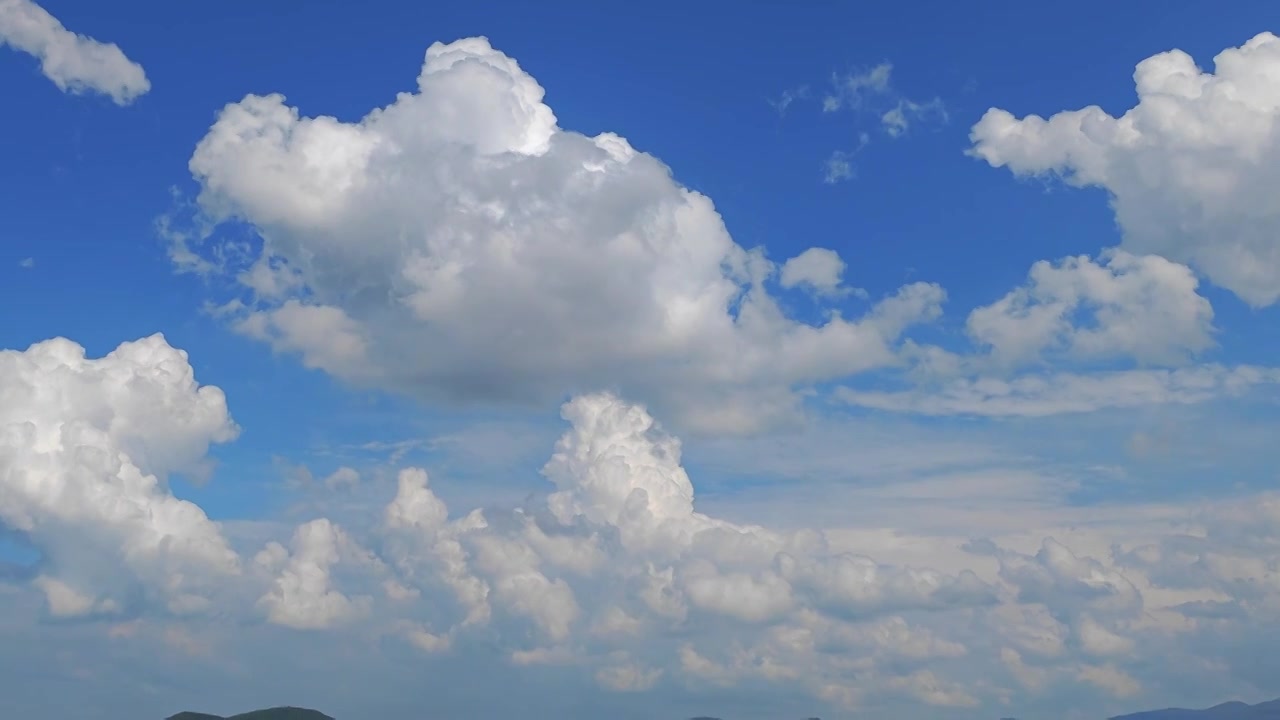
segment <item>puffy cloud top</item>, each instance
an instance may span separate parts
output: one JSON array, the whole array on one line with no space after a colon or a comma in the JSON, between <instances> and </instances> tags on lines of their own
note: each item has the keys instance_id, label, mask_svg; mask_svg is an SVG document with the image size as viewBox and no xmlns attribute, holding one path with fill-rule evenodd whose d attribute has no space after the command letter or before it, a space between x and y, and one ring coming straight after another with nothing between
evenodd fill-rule
<instances>
[{"instance_id":1,"label":"puffy cloud top","mask_svg":"<svg viewBox=\"0 0 1280 720\"><path fill-rule=\"evenodd\" d=\"M1186 52L1173 50L1144 59L1133 72L1139 103L1117 118L1095 106L1057 113L1047 119L1032 115L1020 119L1004 109L991 108L972 129L972 155L1020 175L1054 173L1073 185L1102 187L1111 193L1126 248L1138 254L1154 253L1191 266L1255 306L1272 305L1280 296L1280 210L1271 191L1280 181L1280 135L1275 131L1280 117L1280 37L1263 32L1239 47L1226 49L1215 58L1215 73L1203 72Z\"/></svg>"},{"instance_id":2,"label":"puffy cloud top","mask_svg":"<svg viewBox=\"0 0 1280 720\"><path fill-rule=\"evenodd\" d=\"M231 440L237 433L220 389L197 385L185 353L169 346L160 334L121 346L101 359L87 359L83 348L63 338L40 343L23 352L0 351L0 522L17 531L43 555L41 582L54 615L127 612L139 603L157 599L170 612L184 613L202 609L219 576L239 573L239 559L200 507L170 495L164 479L173 471L198 472L209 444Z\"/></svg>"},{"instance_id":3,"label":"puffy cloud top","mask_svg":"<svg viewBox=\"0 0 1280 720\"><path fill-rule=\"evenodd\" d=\"M678 184L664 164L610 132L592 138L559 128L536 80L481 37L430 47L414 93L406 93L354 123L302 115L279 95L251 96L225 107L189 162L205 211L216 219L243 218L255 226L265 242L261 257L241 276L255 298L238 316L237 327L342 378L453 400L545 401L608 386L655 404L689 426L748 430L794 408L794 388L887 364L901 333L913 323L935 317L945 294L934 284L907 285L857 320L836 314L819 327L797 322L780 311L768 289L779 270L760 253L736 245L709 199ZM833 289L843 263L828 250L790 262L782 283Z\"/></svg>"}]
</instances>

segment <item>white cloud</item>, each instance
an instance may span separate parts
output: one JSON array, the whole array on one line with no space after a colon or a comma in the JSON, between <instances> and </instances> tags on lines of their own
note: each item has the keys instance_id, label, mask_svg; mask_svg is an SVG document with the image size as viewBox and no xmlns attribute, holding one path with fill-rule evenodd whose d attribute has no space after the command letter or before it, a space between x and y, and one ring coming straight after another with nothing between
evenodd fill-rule
<instances>
[{"instance_id":1,"label":"white cloud","mask_svg":"<svg viewBox=\"0 0 1280 720\"><path fill-rule=\"evenodd\" d=\"M34 345L24 352L0 351L0 521L42 554L40 585L54 615L139 612L138 602L180 615L205 609L220 585L241 572L239 560L217 527L197 505L176 498L167 490L166 477L173 472L200 472L208 445L233 439L239 431L229 417L222 391L196 383L184 352L173 349L159 335L123 345L99 360L86 358L82 347L61 338Z\"/></svg>"},{"instance_id":2,"label":"white cloud","mask_svg":"<svg viewBox=\"0 0 1280 720\"><path fill-rule=\"evenodd\" d=\"M254 558L256 569L276 575L268 592L259 599L258 604L265 611L270 622L298 629L322 629L357 618L369 611L372 600L368 597L349 598L333 588L330 575L332 567L339 562L343 555L360 552L342 529L323 518L301 525L295 532L289 550L277 543L271 543Z\"/></svg>"},{"instance_id":3,"label":"white cloud","mask_svg":"<svg viewBox=\"0 0 1280 720\"><path fill-rule=\"evenodd\" d=\"M866 96L870 95L883 94L889 91L893 66L886 61L861 72L854 72L843 75L835 74L832 78L832 90L824 97L823 112L833 112L846 107L858 108L862 105Z\"/></svg>"},{"instance_id":4,"label":"white cloud","mask_svg":"<svg viewBox=\"0 0 1280 720\"><path fill-rule=\"evenodd\" d=\"M598 670L595 676L598 683L605 688L620 692L637 692L651 689L662 676L663 670L655 668L647 668L630 661L625 652L619 652L612 657L613 663Z\"/></svg>"},{"instance_id":5,"label":"white cloud","mask_svg":"<svg viewBox=\"0 0 1280 720\"><path fill-rule=\"evenodd\" d=\"M824 163L824 174L823 179L826 184L834 184L851 179L854 175L854 168L852 162L852 158L856 151L852 152L840 151L833 151Z\"/></svg>"},{"instance_id":6,"label":"white cloud","mask_svg":"<svg viewBox=\"0 0 1280 720\"><path fill-rule=\"evenodd\" d=\"M935 317L943 291L924 282L906 286L860 319L833 314L821 327L786 318L765 286L778 269L761 254L735 245L709 199L674 182L667 167L616 135L585 136L559 128L537 82L481 37L430 47L415 91L351 124L328 117L303 117L279 95L250 96L225 108L190 160L191 171L201 184L200 204L213 219L245 218L264 239L264 253L239 276L255 297L250 305L228 305L240 331L302 356L304 363L354 381L447 400L545 400L610 386L655 404L687 427L749 430L795 410L798 388L886 365L905 327Z\"/></svg>"},{"instance_id":7,"label":"white cloud","mask_svg":"<svg viewBox=\"0 0 1280 720\"><path fill-rule=\"evenodd\" d=\"M805 287L821 294L838 294L841 290L842 276L847 266L836 251L824 248L809 248L802 253L788 260L782 265L779 277L780 286L787 289L798 287Z\"/></svg>"},{"instance_id":8,"label":"white cloud","mask_svg":"<svg viewBox=\"0 0 1280 720\"><path fill-rule=\"evenodd\" d=\"M1199 516L1183 513L1190 529L1184 534L1110 535L1064 529L1071 541L1021 534L989 542L921 535L784 531L725 520L700 510L692 480L683 467L681 442L663 431L645 409L604 393L578 397L562 408L568 427L543 471L551 490L518 508L451 513L420 468L404 468L380 517L357 521L359 536L323 516L300 524L285 542L252 540L260 550L245 563L224 538L230 533L141 475L198 466L207 445L234 435L220 392L195 384L185 357L156 336L92 361L67 340L2 354L0 449L0 519L45 553L27 583L55 617L126 616L105 629L115 643L158 642L212 662L226 651L199 638L249 642L231 629L256 620L287 629L391 641L428 663L437 657L464 659L489 646L512 665L556 669L608 691L644 698L677 681L689 689L727 687L743 692L761 683L806 693L816 707L997 707L1003 700L1095 688L1104 696L1135 698L1160 684L1149 658L1181 663L1188 652L1229 652L1222 644L1170 650L1173 637L1227 631L1220 616L1265 621L1280 612L1280 581L1266 561L1276 551L1274 499L1219 505ZM884 496L951 507L962 495L1008 514L1011 489L1006 481L975 476L964 487L919 483L854 495L862 505ZM873 559L872 555L927 558L945 566L930 568ZM173 616L199 611L203 625L172 625ZM360 663L388 663L388 658L360 655ZM138 596L165 601L137 606Z\"/></svg>"},{"instance_id":9,"label":"white cloud","mask_svg":"<svg viewBox=\"0 0 1280 720\"><path fill-rule=\"evenodd\" d=\"M142 67L127 58L117 45L104 43L68 30L55 18L31 0L0 0L0 44L31 55L40 61L42 73L65 92L81 93L90 91L110 96L117 105L127 105L150 90L150 84Z\"/></svg>"},{"instance_id":10,"label":"white cloud","mask_svg":"<svg viewBox=\"0 0 1280 720\"><path fill-rule=\"evenodd\" d=\"M1032 115L1020 119L1004 109L991 108L972 129L972 155L1019 175L1055 174L1075 186L1095 186L1108 190L1124 239L1124 247L1135 254L1155 254L1189 265L1254 306L1272 305L1280 296L1280 210L1269 191L1280 182L1280 146L1274 128L1280 117L1280 37L1263 32L1237 48L1228 48L1215 57L1215 73L1201 71L1191 56L1177 49L1151 56L1139 63L1133 75L1139 102L1118 118L1095 106L1057 113L1046 119Z\"/></svg>"},{"instance_id":11,"label":"white cloud","mask_svg":"<svg viewBox=\"0 0 1280 720\"><path fill-rule=\"evenodd\" d=\"M883 113L880 118L883 129L890 137L897 138L908 133L913 122L933 117L945 123L949 118L945 105L939 97L926 102L918 102L902 97L893 107Z\"/></svg>"},{"instance_id":12,"label":"white cloud","mask_svg":"<svg viewBox=\"0 0 1280 720\"><path fill-rule=\"evenodd\" d=\"M1092 412L1106 408L1129 408L1150 405L1199 403L1222 397L1236 396L1280 382L1280 371L1270 367L1205 365L1171 370L1129 370L1079 374L1064 372L1021 376L1008 380L990 377L950 380L937 388L927 387L905 391L867 391L841 387L836 396L848 403L874 409L930 415L964 414L986 416L1033 417L1066 413Z\"/></svg>"},{"instance_id":13,"label":"white cloud","mask_svg":"<svg viewBox=\"0 0 1280 720\"><path fill-rule=\"evenodd\" d=\"M27 257L19 261L19 267L26 269L34 268L35 264L35 259L31 257Z\"/></svg>"},{"instance_id":14,"label":"white cloud","mask_svg":"<svg viewBox=\"0 0 1280 720\"><path fill-rule=\"evenodd\" d=\"M352 468L347 466L342 466L327 476L322 480L322 484L329 489L348 489L354 487L360 483L361 478L359 472Z\"/></svg>"},{"instance_id":15,"label":"white cloud","mask_svg":"<svg viewBox=\"0 0 1280 720\"><path fill-rule=\"evenodd\" d=\"M919 714L921 707L1038 710L1058 697L1098 711L1182 687L1176 668L1228 668L1244 654L1227 642L1280 619L1276 499L1263 495L1193 513L1185 507L1062 508L1074 480L1003 466L1010 453L954 440L880 452L896 428L852 424L738 444L737 468L794 472L788 456L849 483L838 493L799 484L769 488L793 510L784 520L771 501L768 528L719 511L686 472L682 445L626 394L644 397L682 424L701 429L752 430L793 408L807 386L899 363L906 330L939 314L941 288L909 284L859 318L812 327L784 316L768 288L803 289L830 299L848 291L839 254L813 247L779 266L731 241L709 200L675 184L666 168L613 134L589 138L559 129L539 87L515 62L476 39L431 47L416 91L354 123L302 116L279 96L249 97L226 108L191 159L205 211L218 220L248 219L263 236L264 252L247 257L236 245L213 246L203 269L223 268L246 292L219 310L238 330L344 379L438 399L517 401L575 395L561 410L568 425L541 472L548 484L519 505L451 512L425 468L379 473L342 465L320 480L335 511L290 527L278 522L221 525L167 490L168 475L207 470L207 448L236 436L220 390L197 385L186 357L156 335L92 361L65 339L0 354L0 526L40 552L27 573L0 572L0 624L12 623L35 597L46 614L144 655L145 642L210 663L225 651L204 637L239 645L236 678L283 673L270 659L286 653L303 665L345 662L355 676L314 692L373 696L363 682L446 687L460 676L490 678L491 703L529 699L517 682L491 693L504 667L596 686L579 697L628 692L627 703L683 691L800 694L819 711ZM1213 345L1213 312L1187 265L1118 250L1035 265L1025 285L968 317L973 353L906 344L919 389L903 392L840 391L852 404L935 415L1032 416L1212 399L1262 390L1280 377L1274 368L1189 364ZM525 452L498 423L483 431L377 445L397 466L412 446L449 447L476 465ZM1091 373L1025 367L1060 362L1137 363L1140 367ZM888 65L851 86L840 103L888 89ZM907 129L908 105L880 116L888 133ZM848 449L819 458L809 447L837 443ZM821 514L854 526L819 531ZM826 506L795 513L805 492ZM47 656L33 643L32 668Z\"/></svg>"},{"instance_id":16,"label":"white cloud","mask_svg":"<svg viewBox=\"0 0 1280 720\"><path fill-rule=\"evenodd\" d=\"M768 102L778 113L781 116L785 115L790 106L796 101L806 99L810 96L810 89L806 86L800 86L800 87L783 91L776 99L770 99Z\"/></svg>"},{"instance_id":17,"label":"white cloud","mask_svg":"<svg viewBox=\"0 0 1280 720\"><path fill-rule=\"evenodd\" d=\"M974 349L964 353L906 340L900 354L908 366L904 377L914 385L909 390L838 388L835 395L850 404L882 410L933 415L1039 416L1168 403L1190 404L1233 395L1276 382L1280 375L1276 368L1211 364L1191 365L1197 356L1217 347L1213 308L1198 291L1198 280L1189 268L1154 255L1137 256L1116 248L1104 250L1096 261L1085 255L1034 263L1025 282L994 303L971 310L964 326ZM1130 362L1139 367L1117 370Z\"/></svg>"},{"instance_id":18,"label":"white cloud","mask_svg":"<svg viewBox=\"0 0 1280 720\"><path fill-rule=\"evenodd\" d=\"M995 589L969 572L952 575L934 570L884 565L870 558L831 550L822 533L809 530L787 533L723 521L696 511L693 485L681 464L681 447L644 409L604 393L580 397L565 405L563 415L571 423L542 472L555 488L544 500L512 513L488 509L453 518L420 469L401 471L395 499L385 508L383 552L406 598L452 596L427 622L395 626L405 642L436 654L467 643L484 626L501 633L511 662L593 668L593 681L607 690L636 692L652 688L665 676L664 665L677 658L692 676L732 685L753 677L797 683L821 698L826 687L847 681L846 670L803 639L818 630L854 647L869 647L886 656L912 660L959 658L966 653L964 646L891 614L897 610L930 614L965 608L984 608L996 601ZM862 691L874 696L877 687L927 703L968 706L977 701L951 681L914 671L899 675L884 669ZM330 597L335 607L345 607L325 568L312 568L309 597ZM734 645L691 628L730 627ZM670 644L681 638L696 638L696 647ZM292 603L323 610L326 603ZM671 642L654 641L670 632Z\"/></svg>"},{"instance_id":19,"label":"white cloud","mask_svg":"<svg viewBox=\"0 0 1280 720\"><path fill-rule=\"evenodd\" d=\"M1040 360L1045 352L1057 352L1076 359L1092 360L1125 357L1144 363L1180 364L1196 353L1214 346L1211 303L1197 293L1197 280L1188 268L1153 255L1138 257L1117 249L1102 253L1099 264L1084 256L1066 258L1054 265L1043 260L1032 267L1025 286L1013 290L996 303L971 311L967 323L968 334L978 345L988 348L994 362L1009 367ZM1087 313L1089 321L1081 322L1079 314Z\"/></svg>"},{"instance_id":20,"label":"white cloud","mask_svg":"<svg viewBox=\"0 0 1280 720\"><path fill-rule=\"evenodd\" d=\"M880 131L891 138L904 137L915 123L931 119L945 124L949 119L947 109L941 98L924 101L911 100L892 86L892 63L885 62L860 72L833 75L831 91L823 98L822 109L825 114L845 110L857 115L869 114L877 120ZM872 141L868 126L856 134L858 145L851 150L834 150L824 163L824 182L831 184L850 179L855 175L852 158Z\"/></svg>"}]
</instances>

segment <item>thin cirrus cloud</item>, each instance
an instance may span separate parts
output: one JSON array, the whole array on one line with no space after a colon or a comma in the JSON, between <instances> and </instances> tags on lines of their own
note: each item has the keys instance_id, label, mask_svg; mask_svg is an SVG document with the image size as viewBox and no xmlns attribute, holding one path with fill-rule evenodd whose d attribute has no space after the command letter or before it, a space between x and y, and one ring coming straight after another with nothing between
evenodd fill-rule
<instances>
[{"instance_id":1,"label":"thin cirrus cloud","mask_svg":"<svg viewBox=\"0 0 1280 720\"><path fill-rule=\"evenodd\" d=\"M130 60L115 43L104 43L69 30L43 8L30 0L0 0L0 43L32 56L40 62L41 72L61 90L72 93L91 92L109 96L116 105L128 105L151 89L143 67Z\"/></svg>"}]
</instances>

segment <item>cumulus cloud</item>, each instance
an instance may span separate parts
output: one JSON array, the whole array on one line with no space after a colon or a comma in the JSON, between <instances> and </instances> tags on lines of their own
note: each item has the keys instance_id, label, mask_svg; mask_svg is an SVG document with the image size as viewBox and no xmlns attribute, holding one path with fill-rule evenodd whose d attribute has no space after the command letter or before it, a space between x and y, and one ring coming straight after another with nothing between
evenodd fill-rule
<instances>
[{"instance_id":1,"label":"cumulus cloud","mask_svg":"<svg viewBox=\"0 0 1280 720\"><path fill-rule=\"evenodd\" d=\"M259 599L258 604L270 622L298 629L322 629L354 619L368 612L371 602L369 597L349 598L332 588L331 568L346 556L360 560L362 551L345 532L327 519L321 518L304 524L297 528L288 549L279 543L271 542L254 559L254 565L260 570L274 575L269 591Z\"/></svg>"},{"instance_id":2,"label":"cumulus cloud","mask_svg":"<svg viewBox=\"0 0 1280 720\"><path fill-rule=\"evenodd\" d=\"M709 199L680 185L662 163L610 132L592 138L560 128L535 79L480 37L429 48L416 90L350 124L327 116L305 117L279 95L249 96L224 108L192 156L189 167L201 186L200 206L215 221L243 219L255 226L263 241L262 253L237 273L254 295L247 304L226 306L239 330L345 379L453 401L544 401L606 386L651 402L690 427L748 430L794 409L796 389L891 363L898 338L909 325L933 318L945 294L934 284L905 285L860 319L834 312L818 327L787 318L770 293L779 269L760 252L736 245Z\"/></svg>"},{"instance_id":3,"label":"cumulus cloud","mask_svg":"<svg viewBox=\"0 0 1280 720\"><path fill-rule=\"evenodd\" d=\"M0 44L31 55L40 61L43 74L65 92L75 93L94 92L109 96L118 105L127 105L150 90L150 84L141 65L128 59L115 43L103 43L67 29L43 8L30 0L0 0Z\"/></svg>"},{"instance_id":4,"label":"cumulus cloud","mask_svg":"<svg viewBox=\"0 0 1280 720\"><path fill-rule=\"evenodd\" d=\"M1137 256L1113 247L1100 253L1096 260L1084 255L1034 263L1025 282L995 302L970 311L964 327L973 347L965 353L907 340L900 355L910 365L906 377L914 386L905 390L838 388L835 395L848 403L874 409L930 415L1039 416L1161 404L1191 404L1265 388L1280 379L1276 368L1245 365L1193 364L1198 356L1217 347L1213 307L1198 291L1198 281L1190 268L1155 255Z\"/></svg>"},{"instance_id":5,"label":"cumulus cloud","mask_svg":"<svg viewBox=\"0 0 1280 720\"><path fill-rule=\"evenodd\" d=\"M41 554L40 575L35 582L44 592L51 615L133 614L145 608L182 615L206 609L223 579L241 573L240 561L218 528L197 505L175 498L167 489L166 478L174 472L199 473L209 444L229 441L238 434L220 389L196 384L185 353L170 347L160 335L125 344L100 359L88 359L83 348L62 338L37 344L24 351L0 351L0 522Z\"/></svg>"},{"instance_id":6,"label":"cumulus cloud","mask_svg":"<svg viewBox=\"0 0 1280 720\"><path fill-rule=\"evenodd\" d=\"M1192 267L1254 306L1270 306L1280 297L1280 213L1270 191L1280 180L1280 146L1274 128L1280 116L1280 37L1263 32L1239 47L1225 49L1214 58L1215 72L1202 71L1189 54L1177 49L1157 54L1139 62L1133 76L1138 98L1136 105L1117 118L1096 106L1056 113L1047 119L1034 115L1019 118L1007 110L992 107L972 129L970 153L996 167L1006 167L1017 175L1054 174L1071 185L1101 187L1109 192L1126 249L1136 254L1155 254Z\"/></svg>"},{"instance_id":7,"label":"cumulus cloud","mask_svg":"<svg viewBox=\"0 0 1280 720\"><path fill-rule=\"evenodd\" d=\"M840 293L844 290L841 286L846 265L837 252L826 248L809 248L802 253L788 260L782 265L779 277L779 285L786 289L801 287L820 294L832 295Z\"/></svg>"},{"instance_id":8,"label":"cumulus cloud","mask_svg":"<svg viewBox=\"0 0 1280 720\"><path fill-rule=\"evenodd\" d=\"M1077 359L1111 359L1122 356L1146 363L1177 365L1213 345L1213 311L1209 301L1197 293L1198 281L1187 267L1153 255L1139 257L1120 250L1108 250L1096 262L1086 256L1070 257L1055 263L1040 261L1030 269L1027 283L990 305L973 310L968 317L967 331L976 344L989 350L994 362L1010 367L1040 360L1047 351L1058 352Z\"/></svg>"},{"instance_id":9,"label":"cumulus cloud","mask_svg":"<svg viewBox=\"0 0 1280 720\"><path fill-rule=\"evenodd\" d=\"M358 534L326 517L311 518L243 556L232 549L226 530L164 488L166 475L198 468L209 444L229 440L237 433L218 389L196 384L185 356L158 336L127 344L95 361L70 341L56 340L0 356L0 522L42 553L31 574L4 578L0 587L24 585L40 597L50 618L108 619L111 642L143 642L154 636L181 650L197 637L186 626L153 622L198 614L206 624L260 622L296 633L362 633L426 659L493 648L514 667L545 666L576 674L603 692L642 694L676 682L690 688L772 686L802 691L817 705L847 709L880 706L994 707L1010 698L1091 688L1116 699L1134 698L1152 687L1149 658L1179 634L1224 632L1227 617L1269 618L1280 610L1280 583L1265 560L1275 552L1276 501L1265 498L1188 517L1189 528L1092 556L1050 537L1028 550L985 539L951 547L944 569L883 562L819 529L779 530L727 520L702 511L678 441L642 407L605 392L578 396L561 409L568 426L542 471L548 490L518 507L451 512L422 468L402 468L379 516L356 521ZM201 643L200 657L216 658L219 650ZM331 475L353 479L359 473L344 466Z\"/></svg>"}]
</instances>

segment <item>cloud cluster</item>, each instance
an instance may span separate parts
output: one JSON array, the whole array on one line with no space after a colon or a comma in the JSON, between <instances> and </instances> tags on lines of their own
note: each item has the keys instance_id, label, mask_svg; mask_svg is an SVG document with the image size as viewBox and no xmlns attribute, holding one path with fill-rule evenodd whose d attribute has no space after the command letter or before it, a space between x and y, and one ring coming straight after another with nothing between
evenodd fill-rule
<instances>
[{"instance_id":1,"label":"cloud cluster","mask_svg":"<svg viewBox=\"0 0 1280 720\"><path fill-rule=\"evenodd\" d=\"M559 402L566 427L541 472L547 486L516 507L449 508L425 468L400 466L408 444L396 450L386 494L376 471L344 465L319 479L303 466L287 466L294 490L321 487L350 507L252 529L219 523L169 489L169 478L210 473L209 448L238 436L221 390L197 383L186 355L156 334L94 359L65 338L0 353L0 530L37 556L29 563L0 562L0 603L38 601L45 622L104 630L111 643L156 638L170 651L217 657L196 630L231 636L228 627L338 639L345 657L413 667L443 657L532 673L555 668L609 693L768 689L802 695L822 710L899 718L902 707L988 718L996 708L1045 709L1088 688L1098 708L1178 689L1167 666L1196 667L1203 688L1235 675L1267 689L1280 665L1241 670L1251 627L1280 620L1279 501L1270 494L1163 512L1182 526L1103 531L1069 507L1062 527L988 539L989 524L922 534L930 519L874 537L816 529L812 518L767 528L708 511L684 465L682 442L659 426L649 406L691 431L756 431L795 412L808 391L842 381L834 396L856 406L915 414L1026 417L1208 400L1263 390L1280 380L1276 368L1195 363L1216 346L1213 307L1200 293L1196 270L1258 306L1280 298L1273 209L1260 199L1271 169L1279 39L1263 35L1218 57L1216 75L1201 73L1183 53L1157 55L1138 66L1139 105L1117 120L1094 108L1041 120L992 110L973 128L974 155L1020 174L1056 172L1072 183L1108 188L1126 237L1123 247L1034 264L1023 284L966 316L967 351L917 343L909 332L939 317L946 293L933 283L911 283L848 318L846 264L833 249L810 248L781 263L735 243L709 199L680 185L666 166L613 133L589 137L560 128L538 82L482 37L429 47L415 90L353 122L303 114L278 95L252 95L224 107L190 159L202 213L196 228L169 228L177 266L234 279L238 295L213 309L235 329L345 381L454 404ZM117 50L72 34L26 0L0 0L0 40L36 55L60 88L104 92L123 105L147 90L146 76ZM904 508L985 502L1030 509L1038 492L1062 501L1072 482L1007 471L877 489ZM861 107L869 97L896 99L876 114L891 137L942 106L893 96L888 64L839 79L823 110ZM858 387L850 376L903 369L909 390ZM784 296L802 291L818 304L817 325L786 314ZM510 439L492 430L472 438L472 456L493 456ZM248 223L261 246L221 240L217 225ZM920 468L990 459L984 452L951 447L955 460L913 458ZM827 168L834 180L853 173L846 153ZM841 464L869 463L852 452Z\"/></svg>"},{"instance_id":2,"label":"cloud cluster","mask_svg":"<svg viewBox=\"0 0 1280 720\"><path fill-rule=\"evenodd\" d=\"M1226 49L1214 58L1215 72L1203 72L1188 54L1177 49L1158 54L1139 62L1134 74L1138 103L1118 118L1095 106L1056 113L1047 119L1032 115L1020 119L1004 109L991 108L972 129L972 155L1019 175L1054 174L1072 185L1101 187L1109 191L1126 249L1139 254L1155 254L1192 267L1254 306L1272 305L1280 295L1280 214L1271 191L1280 180L1280 143L1275 127L1280 118L1280 37L1263 32L1237 48Z\"/></svg>"},{"instance_id":3,"label":"cloud cluster","mask_svg":"<svg viewBox=\"0 0 1280 720\"><path fill-rule=\"evenodd\" d=\"M1280 607L1280 583L1264 558L1274 551L1275 500L1220 505L1199 516L1187 514L1188 530L1117 545L1110 554L1090 557L1049 536L1030 550L986 540L957 539L943 569L884 562L818 529L782 530L724 520L699 510L693 482L683 467L681 441L665 432L645 409L609 393L584 394L563 405L567 428L542 471L550 490L517 507L450 512L422 468L402 468L377 517L358 522L358 533L322 515L303 522L279 539L237 553L223 528L166 489L170 473L199 471L208 446L237 435L221 391L196 383L185 355L157 336L130 343L97 360L66 339L0 354L0 519L42 555L29 576L7 578L39 594L51 618L112 621L112 638L124 639L165 618L200 617L206 622L263 623L302 632L353 633L390 640L426 658L496 647L506 665L555 667L579 675L604 692L641 692L662 687L739 688L755 684L805 692L815 704L840 711L920 704L960 709L983 707L1090 686L1115 699L1137 697L1159 683L1142 657L1181 637L1237 630L1241 618L1271 617ZM199 641L172 624L161 634L186 647ZM357 472L347 467L338 483L347 484Z\"/></svg>"},{"instance_id":4,"label":"cloud cluster","mask_svg":"<svg viewBox=\"0 0 1280 720\"><path fill-rule=\"evenodd\" d=\"M145 609L174 614L198 613L208 608L223 579L241 574L241 562L220 531L198 506L173 497L165 481L174 472L197 473L205 471L204 455L210 444L232 440L239 431L230 419L222 391L197 385L184 352L172 348L159 335L125 344L101 359L87 359L82 347L63 339L42 342L23 352L0 351L0 522L41 554L36 586L45 594L49 613L56 617L130 614Z\"/></svg>"},{"instance_id":5,"label":"cloud cluster","mask_svg":"<svg viewBox=\"0 0 1280 720\"><path fill-rule=\"evenodd\" d=\"M263 247L246 268L233 268L252 296L225 307L240 331L302 356L304 363L353 381L454 401L554 401L565 395L608 387L653 403L687 426L721 430L748 429L794 410L798 388L887 365L904 329L935 316L945 294L932 283L909 284L854 319L833 308L819 326L788 318L776 301L778 268L760 252L735 244L709 199L676 183L669 168L613 133L590 137L560 129L537 81L481 37L430 46L416 89L354 123L302 115L279 95L249 96L224 108L190 160L190 169L201 184L200 206L213 221L245 220L263 237ZM783 266L782 285L834 290L842 264L832 251L809 252Z\"/></svg>"},{"instance_id":6,"label":"cloud cluster","mask_svg":"<svg viewBox=\"0 0 1280 720\"><path fill-rule=\"evenodd\" d=\"M40 61L43 74L63 91L72 93L95 92L109 96L118 105L127 105L150 90L150 84L142 67L127 58L117 45L104 43L66 29L60 22L32 0L0 0L0 44L31 55Z\"/></svg>"},{"instance_id":7,"label":"cloud cluster","mask_svg":"<svg viewBox=\"0 0 1280 720\"><path fill-rule=\"evenodd\" d=\"M1214 313L1191 268L1163 257L1115 249L1033 265L1025 285L967 316L971 353L915 344L906 334L940 316L945 292L930 282L908 284L857 317L846 317L841 304L864 294L845 283L845 263L833 249L809 248L780 264L734 243L709 199L679 185L665 166L612 133L592 138L560 129L537 81L483 38L431 46L414 91L354 122L304 116L278 95L249 97L225 107L190 159L205 222L248 221L263 240L260 249L175 233L174 259L180 267L234 276L245 293L217 310L237 329L336 377L439 402L548 404L562 397L606 388L650 404L679 427L702 431L757 431L793 415L808 389L878 369L910 367L909 379L929 381L906 395L861 389L845 391L844 399L882 409L1033 414L1213 397L1212 388L1176 389L1181 379L1218 375L1210 366L1172 376L1152 368L1179 369L1215 347ZM835 109L888 91L888 67L843 80L827 104ZM818 302L826 318L815 325L787 316L779 296L803 290ZM1126 376L1018 375L1065 362L1115 371L1128 362L1139 366ZM1118 383L1136 391L1060 399L1055 392ZM973 397L1012 397L1016 409L1001 401L975 408ZM1235 368L1228 375L1251 376L1252 368Z\"/></svg>"},{"instance_id":8,"label":"cloud cluster","mask_svg":"<svg viewBox=\"0 0 1280 720\"><path fill-rule=\"evenodd\" d=\"M1191 404L1263 390L1280 380L1280 370L1270 367L1195 362L1198 356L1217 347L1213 307L1198 291L1198 280L1189 268L1156 255L1136 256L1115 247L1101 252L1097 261L1085 255L1035 263L1026 282L991 304L971 310L964 325L973 349L961 353L933 345L919 345L908 339L901 356L910 363L909 390L842 387L835 394L849 404L881 410L929 415L1040 416L1164 404Z\"/></svg>"},{"instance_id":9,"label":"cloud cluster","mask_svg":"<svg viewBox=\"0 0 1280 720\"><path fill-rule=\"evenodd\" d=\"M987 349L991 360L1000 366L1013 367L1041 361L1048 352L1079 360L1105 360L1123 357L1150 364L1176 365L1213 346L1213 311L1209 301L1197 293L1198 281L1188 268L1155 255L1137 256L1114 249L1103 252L1098 263L1086 256L1069 257L1057 263L1039 261L1030 270L1027 283L990 305L972 310L965 329L976 344Z\"/></svg>"}]
</instances>

